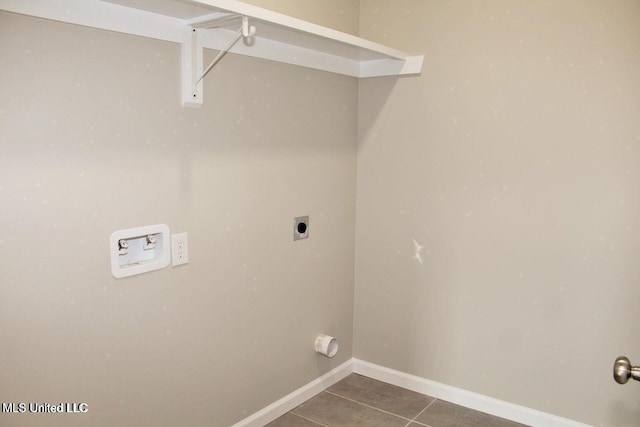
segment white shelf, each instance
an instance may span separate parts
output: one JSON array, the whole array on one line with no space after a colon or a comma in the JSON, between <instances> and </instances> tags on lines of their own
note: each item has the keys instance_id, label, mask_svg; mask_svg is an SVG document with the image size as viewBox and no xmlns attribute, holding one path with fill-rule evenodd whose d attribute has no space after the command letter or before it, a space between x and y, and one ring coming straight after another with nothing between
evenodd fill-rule
<instances>
[{"instance_id":1,"label":"white shelf","mask_svg":"<svg viewBox=\"0 0 640 427\"><path fill-rule=\"evenodd\" d=\"M239 40L229 52L326 71L361 78L368 77L421 74L423 56L413 56L380 44L318 25L234 0L0 0L0 10L179 43L183 45L183 103L197 105L202 103L202 83L199 83L195 97L193 91L194 76L202 71L202 53L204 48L221 50L232 40L239 23L239 19L214 28L204 28L207 22L233 14L248 17L250 24L256 27L257 33L250 46Z\"/></svg>"}]
</instances>

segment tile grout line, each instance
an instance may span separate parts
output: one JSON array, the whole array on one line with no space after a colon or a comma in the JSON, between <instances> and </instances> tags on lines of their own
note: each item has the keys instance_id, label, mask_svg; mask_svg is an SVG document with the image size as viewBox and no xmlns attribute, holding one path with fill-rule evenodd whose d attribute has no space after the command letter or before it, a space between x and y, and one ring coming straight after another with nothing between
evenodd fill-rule
<instances>
[{"instance_id":1,"label":"tile grout line","mask_svg":"<svg viewBox=\"0 0 640 427\"><path fill-rule=\"evenodd\" d=\"M337 397L342 400L354 403L364 408L368 408L380 413L389 415L400 420L407 421L402 427L412 427L413 425L425 427L436 427L416 420L423 414L440 399L425 394L417 393L432 399L428 404L411 419L366 403L361 402L357 400L361 395L356 395L355 398L348 397L327 389L326 389L315 395L317 396L323 393ZM292 415L305 420L321 427L331 427L327 425L308 417L299 414L295 412L297 407L289 411ZM496 417L490 414L486 414L491 417ZM475 411L484 414L482 411ZM522 425L523 427L532 427L528 426ZM514 425L521 425L516 423Z\"/></svg>"},{"instance_id":2,"label":"tile grout line","mask_svg":"<svg viewBox=\"0 0 640 427\"><path fill-rule=\"evenodd\" d=\"M323 392L333 395L342 399L350 401L377 411L391 415L410 422L412 421L411 419L398 415L370 405L342 396L333 392L331 392L326 390Z\"/></svg>"},{"instance_id":3,"label":"tile grout line","mask_svg":"<svg viewBox=\"0 0 640 427\"><path fill-rule=\"evenodd\" d=\"M404 427L408 427L412 424L419 425L417 426L429 427L433 427L424 423L413 420L412 420Z\"/></svg>"},{"instance_id":4,"label":"tile grout line","mask_svg":"<svg viewBox=\"0 0 640 427\"><path fill-rule=\"evenodd\" d=\"M410 423L413 422L424 426L429 427L431 427L415 420L422 414L435 403L438 399L436 398L434 398L430 403L413 418L410 422ZM407 426L404 427L408 427L408 424Z\"/></svg>"},{"instance_id":5,"label":"tile grout line","mask_svg":"<svg viewBox=\"0 0 640 427\"><path fill-rule=\"evenodd\" d=\"M408 427L413 424L420 426L427 427L432 427L432 426L425 424L422 423L417 421L411 420L403 427Z\"/></svg>"},{"instance_id":6,"label":"tile grout line","mask_svg":"<svg viewBox=\"0 0 640 427\"><path fill-rule=\"evenodd\" d=\"M421 393L417 393L423 396L432 399L429 403L412 418L406 417L363 402L355 399L362 397L357 392L355 398L348 397L334 391L331 391L327 388L314 396L314 397L324 393L355 404L390 416L406 422L402 427L411 427L414 425L417 427L436 427L434 425L416 420L441 399ZM321 427L330 427L330 426L315 420L299 414L294 411L299 408L295 408L289 411L292 415L310 422ZM478 412L493 418L501 418L494 415L463 407L462 408L469 411ZM523 427L533 427L516 423L512 427L519 425ZM511 420L505 420L510 423L515 423ZM383 401L378 403L384 404L386 402ZM394 386L400 389L403 387Z\"/></svg>"},{"instance_id":7,"label":"tile grout line","mask_svg":"<svg viewBox=\"0 0 640 427\"><path fill-rule=\"evenodd\" d=\"M295 409L294 407L294 410L290 411L290 413L296 416L306 420L323 427L329 427L324 424L318 422L314 420L298 414L294 412Z\"/></svg>"}]
</instances>

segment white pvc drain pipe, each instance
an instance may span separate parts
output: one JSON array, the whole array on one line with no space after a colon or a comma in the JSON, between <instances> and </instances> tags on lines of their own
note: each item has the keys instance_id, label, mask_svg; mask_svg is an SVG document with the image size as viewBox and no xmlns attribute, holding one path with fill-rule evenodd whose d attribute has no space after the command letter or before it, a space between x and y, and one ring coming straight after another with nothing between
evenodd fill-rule
<instances>
[{"instance_id":1,"label":"white pvc drain pipe","mask_svg":"<svg viewBox=\"0 0 640 427\"><path fill-rule=\"evenodd\" d=\"M334 337L322 334L316 338L314 346L315 351L319 353L328 357L334 357L338 350L339 345L338 340Z\"/></svg>"}]
</instances>

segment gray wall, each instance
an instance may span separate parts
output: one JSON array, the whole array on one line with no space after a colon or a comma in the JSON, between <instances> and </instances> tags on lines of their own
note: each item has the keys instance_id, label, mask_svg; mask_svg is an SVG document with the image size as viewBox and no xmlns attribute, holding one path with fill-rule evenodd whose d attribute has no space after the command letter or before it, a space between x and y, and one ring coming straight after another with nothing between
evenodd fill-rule
<instances>
[{"instance_id":1,"label":"gray wall","mask_svg":"<svg viewBox=\"0 0 640 427\"><path fill-rule=\"evenodd\" d=\"M636 1L475 1L361 0L361 36L426 56L424 73L418 78L364 80L360 82L356 252L355 357L525 406L599 426L633 426L640 420L637 384L616 385L610 375L615 357L623 353L640 362L638 301L640 297L640 35L640 3ZM422 246L419 263L412 239Z\"/></svg>"},{"instance_id":2,"label":"gray wall","mask_svg":"<svg viewBox=\"0 0 640 427\"><path fill-rule=\"evenodd\" d=\"M2 425L89 425L228 426L266 406L352 357L352 345L357 81L353 78L229 55L206 78L204 108L187 110L179 105L180 50L178 45L1 13L0 18L0 312L0 402L88 402L88 415L0 415ZM167 223L173 232L189 232L190 264L116 280L110 273L109 235L116 230L158 223ZM340 338L340 353L331 361L313 352L313 340L322 331ZM292 218L309 214L311 223L310 239L292 242Z\"/></svg>"},{"instance_id":3,"label":"gray wall","mask_svg":"<svg viewBox=\"0 0 640 427\"><path fill-rule=\"evenodd\" d=\"M88 416L2 416L2 425L228 425L253 413L350 358L354 318L354 357L597 426L632 426L640 417L634 386L618 387L611 378L611 365L618 354L640 357L640 346L632 329L637 323L639 234L640 112L639 2L563 1L559 2L376 0L349 1L252 0L256 4L349 32L426 56L423 76L361 80L229 55L207 76L203 109L182 109L179 103L179 47L171 44L0 13L0 342L0 402L89 402ZM114 230L162 222L190 237L190 264L120 280L110 277L108 237ZM315 333L329 331L341 339L340 354L332 361L317 357L310 349ZM293 244L291 240L291 218L311 214L311 239ZM357 245L355 316L353 312L354 239ZM356 200L356 138L358 143Z\"/></svg>"}]
</instances>

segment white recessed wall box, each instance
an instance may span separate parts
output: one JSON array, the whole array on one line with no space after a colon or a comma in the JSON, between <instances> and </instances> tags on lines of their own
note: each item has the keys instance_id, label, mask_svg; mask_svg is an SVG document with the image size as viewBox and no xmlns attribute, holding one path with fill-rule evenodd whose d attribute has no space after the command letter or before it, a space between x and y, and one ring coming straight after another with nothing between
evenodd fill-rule
<instances>
[{"instance_id":1,"label":"white recessed wall box","mask_svg":"<svg viewBox=\"0 0 640 427\"><path fill-rule=\"evenodd\" d=\"M360 78L420 74L422 70L423 55L413 55L355 36L235 0L0 0L0 10L48 19L178 43L182 46L182 103L186 106L200 106L203 102L203 79L210 70L227 52L296 65ZM203 61L204 48L220 51L215 59L205 67Z\"/></svg>"},{"instance_id":2,"label":"white recessed wall box","mask_svg":"<svg viewBox=\"0 0 640 427\"><path fill-rule=\"evenodd\" d=\"M164 268L170 264L171 256L169 227L164 224L160 224L115 231L110 238L111 270L114 277L121 278Z\"/></svg>"}]
</instances>

